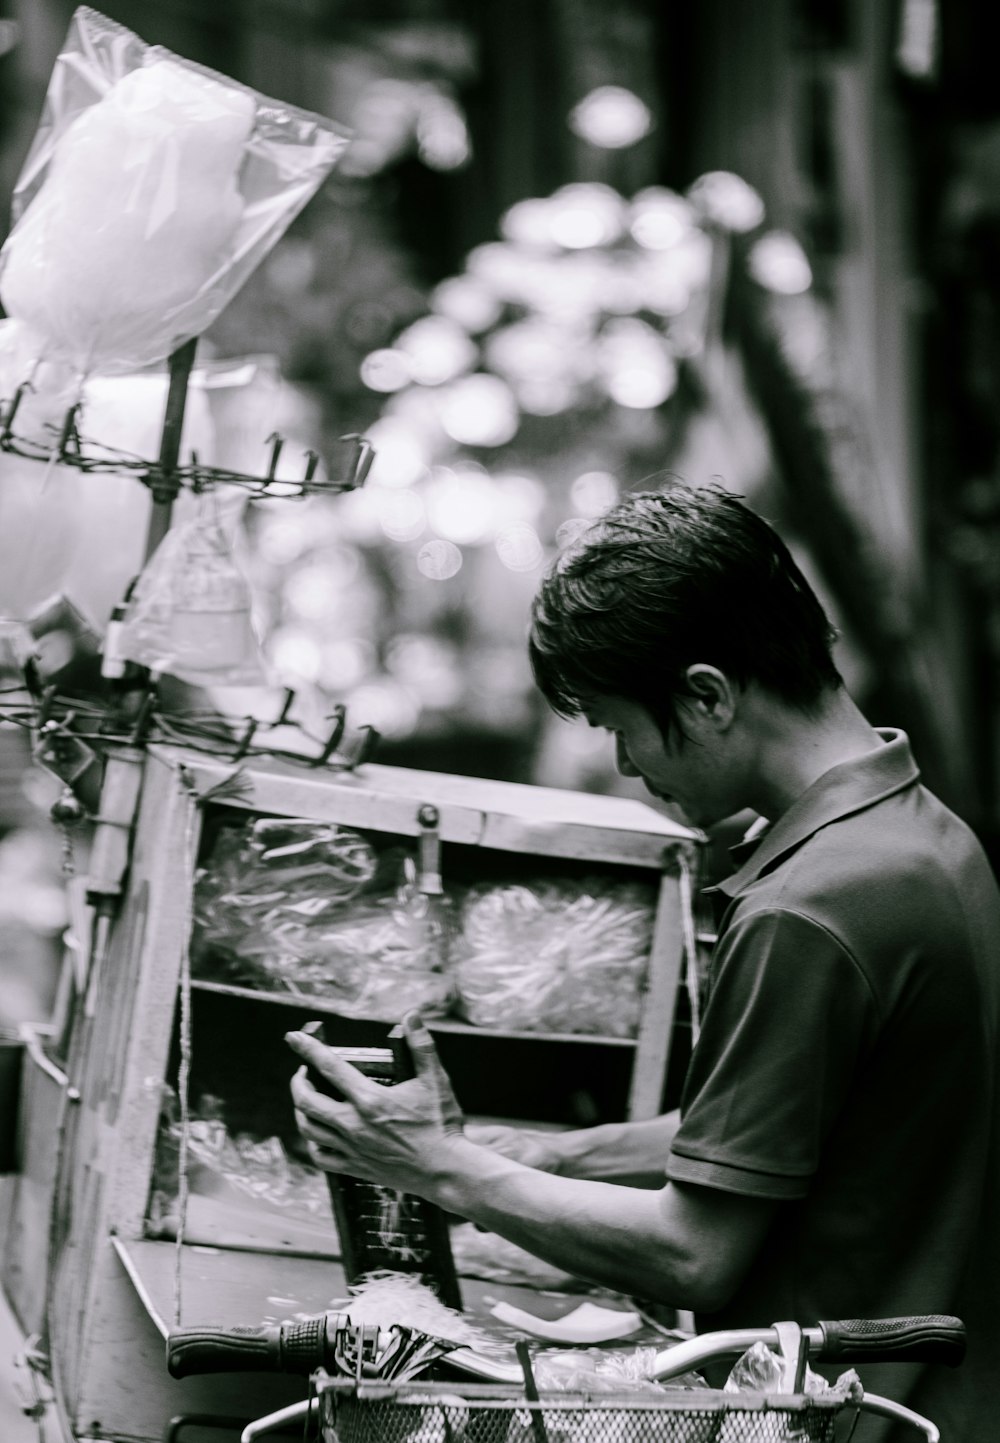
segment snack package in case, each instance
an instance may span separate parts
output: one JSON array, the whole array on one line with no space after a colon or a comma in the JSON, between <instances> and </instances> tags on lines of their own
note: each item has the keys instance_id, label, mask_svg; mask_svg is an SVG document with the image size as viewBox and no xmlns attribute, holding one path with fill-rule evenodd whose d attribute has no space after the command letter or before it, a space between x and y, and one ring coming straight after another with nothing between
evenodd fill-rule
<instances>
[{"instance_id":1,"label":"snack package in case","mask_svg":"<svg viewBox=\"0 0 1000 1443\"><path fill-rule=\"evenodd\" d=\"M411 1008L430 1016L446 1013L453 994L447 961L452 919L446 898L428 897L417 888L415 861L403 848L391 847L377 854L368 841L352 829L304 819L260 818L251 829L226 829L218 838L208 863L196 879L192 960L197 975L332 1001L341 1015L396 1022Z\"/></svg>"},{"instance_id":2,"label":"snack package in case","mask_svg":"<svg viewBox=\"0 0 1000 1443\"><path fill-rule=\"evenodd\" d=\"M80 376L128 372L161 360L212 322L326 178L347 145L348 135L330 121L262 94L143 40L93 9L79 7L53 69L40 122L13 194L14 225L0 253L0 298L7 315L27 323L37 341L37 361L66 363Z\"/></svg>"},{"instance_id":3,"label":"snack package in case","mask_svg":"<svg viewBox=\"0 0 1000 1443\"><path fill-rule=\"evenodd\" d=\"M459 930L451 950L460 1011L474 1025L630 1037L637 1031L655 916L655 890L645 883L611 881L596 876L579 881L569 878L478 885L469 889L462 904Z\"/></svg>"}]
</instances>

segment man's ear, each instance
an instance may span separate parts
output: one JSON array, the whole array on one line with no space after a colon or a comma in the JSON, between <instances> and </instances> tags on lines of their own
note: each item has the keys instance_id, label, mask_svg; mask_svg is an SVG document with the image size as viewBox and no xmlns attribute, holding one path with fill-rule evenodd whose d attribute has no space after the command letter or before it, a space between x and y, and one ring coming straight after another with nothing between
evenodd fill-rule
<instances>
[{"instance_id":1,"label":"man's ear","mask_svg":"<svg viewBox=\"0 0 1000 1443\"><path fill-rule=\"evenodd\" d=\"M737 689L727 676L715 666L696 662L687 668L685 674L687 689L686 704L704 720L720 730L726 730L735 718L738 694Z\"/></svg>"}]
</instances>

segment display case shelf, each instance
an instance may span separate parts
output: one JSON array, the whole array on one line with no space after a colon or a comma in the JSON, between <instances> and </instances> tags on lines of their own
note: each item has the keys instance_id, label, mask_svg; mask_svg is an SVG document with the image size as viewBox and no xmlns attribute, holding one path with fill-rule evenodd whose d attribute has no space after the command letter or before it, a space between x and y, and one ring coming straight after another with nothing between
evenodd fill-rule
<instances>
[{"instance_id":1,"label":"display case shelf","mask_svg":"<svg viewBox=\"0 0 1000 1443\"><path fill-rule=\"evenodd\" d=\"M597 1034L508 1029L479 1026L449 1017L428 1017L423 1020L430 1033L446 1033L486 1039L576 1043L635 1049L637 1039ZM313 1011L319 1016L338 1016L350 1021L379 1023L377 1019L352 1018L343 1013L334 1001L318 996L268 991L194 977L191 983L192 990L267 1004L274 1004L300 1011Z\"/></svg>"}]
</instances>

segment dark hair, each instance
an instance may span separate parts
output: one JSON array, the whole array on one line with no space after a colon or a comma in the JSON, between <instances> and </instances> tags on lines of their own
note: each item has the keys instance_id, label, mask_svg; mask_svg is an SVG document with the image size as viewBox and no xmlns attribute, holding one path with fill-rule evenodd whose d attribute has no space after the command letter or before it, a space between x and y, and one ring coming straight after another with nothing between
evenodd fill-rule
<instances>
[{"instance_id":1,"label":"dark hair","mask_svg":"<svg viewBox=\"0 0 1000 1443\"><path fill-rule=\"evenodd\" d=\"M567 717L579 715L588 695L617 695L644 704L665 734L679 726L676 699L688 693L686 668L697 661L714 665L739 686L753 681L789 704L808 712L825 691L843 685L830 653L836 634L811 588L774 529L736 497L713 485L696 488L675 484L664 490L631 493L591 526L551 567L534 601L528 649L536 683L554 711Z\"/></svg>"}]
</instances>

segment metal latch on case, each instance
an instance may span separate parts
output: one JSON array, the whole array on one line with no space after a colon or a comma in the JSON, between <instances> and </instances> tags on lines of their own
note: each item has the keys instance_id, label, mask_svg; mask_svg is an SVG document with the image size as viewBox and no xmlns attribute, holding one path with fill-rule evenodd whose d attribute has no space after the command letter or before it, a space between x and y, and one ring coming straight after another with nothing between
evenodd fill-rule
<instances>
[{"instance_id":1,"label":"metal latch on case","mask_svg":"<svg viewBox=\"0 0 1000 1443\"><path fill-rule=\"evenodd\" d=\"M438 809L430 804L424 804L419 808L417 819L420 829L419 839L417 888L426 895L441 895L443 891L441 871L441 846L438 828L440 819Z\"/></svg>"}]
</instances>

